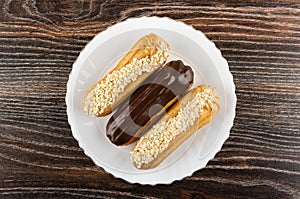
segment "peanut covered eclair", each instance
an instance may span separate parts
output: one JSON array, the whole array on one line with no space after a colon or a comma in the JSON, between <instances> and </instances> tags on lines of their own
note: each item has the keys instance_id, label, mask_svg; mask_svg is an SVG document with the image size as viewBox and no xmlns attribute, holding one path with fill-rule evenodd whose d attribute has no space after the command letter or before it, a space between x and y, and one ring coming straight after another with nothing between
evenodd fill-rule
<instances>
[{"instance_id":1,"label":"peanut covered eclair","mask_svg":"<svg viewBox=\"0 0 300 199\"><path fill-rule=\"evenodd\" d=\"M88 115L99 117L107 115L115 108L129 95L149 76L157 69L165 63L169 55L169 44L164 39L152 33L139 39L136 43L130 50L107 75L90 88L85 95L84 104L84 108Z\"/></svg>"},{"instance_id":2,"label":"peanut covered eclair","mask_svg":"<svg viewBox=\"0 0 300 199\"><path fill-rule=\"evenodd\" d=\"M192 86L194 74L192 68L186 65L180 60L176 60L168 63L164 66L155 71L152 75L148 77L136 91L119 106L108 122L106 128L106 133L111 142L116 145L127 145L132 143L135 141L146 131L147 127L151 125L159 119L171 105L177 101L178 97L184 95L187 90Z\"/></svg>"},{"instance_id":3,"label":"peanut covered eclair","mask_svg":"<svg viewBox=\"0 0 300 199\"><path fill-rule=\"evenodd\" d=\"M202 127L211 121L220 109L219 98L215 89L205 85L200 85L186 94L180 101L172 106L165 116L148 131L144 134L131 151L131 160L134 166L139 169L150 169L155 167L161 163L164 160L177 148L195 132Z\"/></svg>"}]
</instances>

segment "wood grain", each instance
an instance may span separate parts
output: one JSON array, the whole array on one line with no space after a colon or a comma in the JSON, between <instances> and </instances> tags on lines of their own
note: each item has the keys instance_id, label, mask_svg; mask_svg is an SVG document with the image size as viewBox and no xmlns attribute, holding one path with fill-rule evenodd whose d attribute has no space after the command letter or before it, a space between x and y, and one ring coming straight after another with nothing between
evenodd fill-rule
<instances>
[{"instance_id":1,"label":"wood grain","mask_svg":"<svg viewBox=\"0 0 300 199\"><path fill-rule=\"evenodd\" d=\"M108 197L119 198L257 198L300 198L300 46L300 2L295 0L262 1L256 0L235 1L231 0L214 2L208 1L151 1L147 2L139 1L53 0L38 1L34 0L1 0L0 5L0 143L0 198L104 198ZM170 185L144 186L129 183L115 178L96 166L82 151L72 136L67 120L66 108L64 100L68 78L73 63L85 45L98 33L110 26L131 17L141 16L166 16L184 22L205 33L221 49L223 56L227 59L236 85L237 103L236 116L230 137L225 143L222 149L206 168L196 172L190 177Z\"/></svg>"}]
</instances>

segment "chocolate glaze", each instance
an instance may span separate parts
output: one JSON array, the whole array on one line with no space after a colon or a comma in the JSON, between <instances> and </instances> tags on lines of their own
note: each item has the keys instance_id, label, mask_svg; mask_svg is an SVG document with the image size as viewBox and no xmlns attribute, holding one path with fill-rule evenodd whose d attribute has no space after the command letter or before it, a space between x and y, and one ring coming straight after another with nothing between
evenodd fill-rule
<instances>
[{"instance_id":1,"label":"chocolate glaze","mask_svg":"<svg viewBox=\"0 0 300 199\"><path fill-rule=\"evenodd\" d=\"M165 113L163 108L173 99L184 94L189 88L193 82L193 77L194 75L191 67L184 65L182 61L178 60L169 62L165 66L160 68L144 81L140 87L128 98L122 103L107 123L106 130L107 137L116 145L128 144L128 141L133 138L137 139L136 134L138 132L145 132L147 124L156 122ZM153 120L153 115L158 116Z\"/></svg>"}]
</instances>

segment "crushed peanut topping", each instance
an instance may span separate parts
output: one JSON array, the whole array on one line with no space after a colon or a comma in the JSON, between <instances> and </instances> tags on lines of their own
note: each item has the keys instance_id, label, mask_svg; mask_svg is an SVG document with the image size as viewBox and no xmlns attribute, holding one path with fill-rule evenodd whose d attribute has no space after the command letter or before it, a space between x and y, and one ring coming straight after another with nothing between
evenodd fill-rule
<instances>
[{"instance_id":1,"label":"crushed peanut topping","mask_svg":"<svg viewBox=\"0 0 300 199\"><path fill-rule=\"evenodd\" d=\"M195 98L182 107L182 105L177 115L173 117L166 121L159 122L151 128L149 132L142 137L134 148L131 153L131 161L139 168L144 164L150 163L156 158L158 154L165 150L169 145L170 142L175 139L176 136L184 132L190 127L195 124L203 111L203 109L211 104L212 98L212 90L208 88L201 92L197 93Z\"/></svg>"},{"instance_id":2,"label":"crushed peanut topping","mask_svg":"<svg viewBox=\"0 0 300 199\"><path fill-rule=\"evenodd\" d=\"M160 66L165 63L169 55L169 53L159 50L151 57L147 56L141 59L133 58L131 62L117 70L115 70L111 73L107 74L106 78L102 79L95 87L86 97L85 110L89 115L96 116L104 112L106 108L111 106L116 100L120 93L122 93L127 85L132 82L136 80L141 74L147 72L151 72L155 70Z\"/></svg>"}]
</instances>

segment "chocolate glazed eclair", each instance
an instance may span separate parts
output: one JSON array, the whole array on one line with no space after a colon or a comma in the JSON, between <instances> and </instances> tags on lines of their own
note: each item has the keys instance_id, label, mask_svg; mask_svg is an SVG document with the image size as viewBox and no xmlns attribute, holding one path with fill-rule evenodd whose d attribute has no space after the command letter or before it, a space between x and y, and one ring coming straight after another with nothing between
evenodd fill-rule
<instances>
[{"instance_id":1,"label":"chocolate glazed eclair","mask_svg":"<svg viewBox=\"0 0 300 199\"><path fill-rule=\"evenodd\" d=\"M114 145L127 145L132 143L140 137L149 127L164 115L165 111L183 95L190 88L193 83L194 74L191 67L184 65L182 61L178 60L176 61L172 61L160 68L144 81L140 87L128 98L123 102L107 123L106 130L107 136Z\"/></svg>"}]
</instances>

